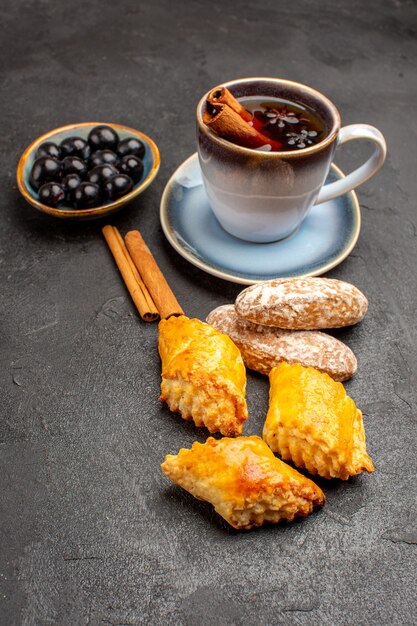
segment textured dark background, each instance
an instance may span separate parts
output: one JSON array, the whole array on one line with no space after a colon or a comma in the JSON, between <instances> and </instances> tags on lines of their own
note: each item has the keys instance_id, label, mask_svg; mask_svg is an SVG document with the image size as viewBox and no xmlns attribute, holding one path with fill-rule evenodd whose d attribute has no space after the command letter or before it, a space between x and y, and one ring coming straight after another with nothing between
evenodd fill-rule
<instances>
[{"instance_id":1,"label":"textured dark background","mask_svg":"<svg viewBox=\"0 0 417 626\"><path fill-rule=\"evenodd\" d=\"M3 0L0 24L1 115L0 278L1 367L0 475L1 485L0 616L1 625L254 625L405 625L415 623L415 438L417 178L417 4L411 0L263 2L193 0L52 2ZM160 146L163 167L153 185L135 202L111 220L123 231L140 228L188 314L202 318L214 307L233 300L240 287L205 275L177 255L164 240L158 216L161 193L173 170L195 150L194 111L198 99L208 88L225 80L252 75L279 76L311 84L329 96L341 110L343 123L367 122L378 126L386 136L389 152L384 169L358 191L363 221L359 242L348 259L328 275L355 283L369 297L370 311L361 326L337 333L358 354L359 372L346 388L364 412L368 446L377 471L343 483L325 482L328 506L304 521L242 533L233 532L207 506L169 484L158 467L164 456L208 435L169 413L158 401L160 371L157 350L157 326L140 322L100 234L101 222L67 224L37 213L18 196L14 171L21 152L38 135L65 123L95 120L120 122L148 132ZM267 406L268 380L249 373L248 396L250 416L244 433L260 433ZM337 160L346 171L368 155L366 146L349 144Z\"/></svg>"}]
</instances>

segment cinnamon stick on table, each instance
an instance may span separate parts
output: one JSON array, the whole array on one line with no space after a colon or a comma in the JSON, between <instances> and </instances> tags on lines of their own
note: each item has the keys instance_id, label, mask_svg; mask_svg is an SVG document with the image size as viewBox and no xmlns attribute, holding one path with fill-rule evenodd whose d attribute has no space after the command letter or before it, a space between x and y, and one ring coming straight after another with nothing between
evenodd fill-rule
<instances>
[{"instance_id":1,"label":"cinnamon stick on table","mask_svg":"<svg viewBox=\"0 0 417 626\"><path fill-rule=\"evenodd\" d=\"M184 315L184 312L179 304L157 264L153 256L138 230L134 230L127 233L125 237L126 245L131 257L145 284L157 308L162 319L167 318L173 315Z\"/></svg>"},{"instance_id":2,"label":"cinnamon stick on table","mask_svg":"<svg viewBox=\"0 0 417 626\"><path fill-rule=\"evenodd\" d=\"M103 234L113 256L127 288L136 306L141 317L144 321L151 322L156 321L159 317L158 311L129 254L122 238L117 228L107 224L102 230Z\"/></svg>"}]
</instances>

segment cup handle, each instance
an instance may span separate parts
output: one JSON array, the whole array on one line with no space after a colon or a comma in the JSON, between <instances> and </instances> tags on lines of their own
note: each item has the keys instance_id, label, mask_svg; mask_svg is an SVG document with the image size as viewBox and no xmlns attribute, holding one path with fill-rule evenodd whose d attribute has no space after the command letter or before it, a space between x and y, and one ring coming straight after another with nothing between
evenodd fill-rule
<instances>
[{"instance_id":1,"label":"cup handle","mask_svg":"<svg viewBox=\"0 0 417 626\"><path fill-rule=\"evenodd\" d=\"M357 187L373 176L380 168L384 162L386 154L386 142L381 132L373 126L365 124L353 124L341 128L339 132L338 142L338 146L356 139L368 140L374 144L374 149L373 153L367 161L345 177L335 182L324 185L321 190L316 201L316 204L325 202L348 192Z\"/></svg>"}]
</instances>

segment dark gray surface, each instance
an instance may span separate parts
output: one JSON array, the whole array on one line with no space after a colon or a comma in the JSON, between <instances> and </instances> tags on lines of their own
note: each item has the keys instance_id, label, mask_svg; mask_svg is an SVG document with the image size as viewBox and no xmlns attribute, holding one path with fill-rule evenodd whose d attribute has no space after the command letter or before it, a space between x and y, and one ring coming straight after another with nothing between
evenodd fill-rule
<instances>
[{"instance_id":1,"label":"dark gray surface","mask_svg":"<svg viewBox=\"0 0 417 626\"><path fill-rule=\"evenodd\" d=\"M247 2L175 1L67 2L3 0L1 19L1 184L0 303L2 376L0 438L1 491L0 616L1 625L91 624L266 625L361 625L410 624L415 623L415 436L417 188L417 79L417 6L411 1ZM141 198L111 220L123 231L140 228L188 314L202 318L215 306L233 300L240 287L211 277L187 264L165 241L158 221L159 199L170 174L194 149L194 109L199 98L208 88L225 80L252 75L280 76L311 84L329 96L341 110L344 124L361 121L377 125L386 136L389 152L384 170L359 190L363 222L359 243L349 258L329 275L355 283L369 297L370 311L361 326L337 333L358 354L359 372L346 388L365 413L368 449L376 465L375 473L342 483L322 481L329 502L322 511L301 522L244 533L233 532L204 504L169 484L158 467L164 456L208 435L173 415L158 402L160 368L157 352L157 327L140 322L99 232L103 223L67 224L39 214L20 198L15 184L15 165L25 146L43 132L66 123L94 120L121 122L149 133L161 148L162 168L154 184ZM248 398L250 416L244 433L260 433L267 406L268 380L249 373ZM337 161L346 171L368 154L365 147L349 145Z\"/></svg>"}]
</instances>

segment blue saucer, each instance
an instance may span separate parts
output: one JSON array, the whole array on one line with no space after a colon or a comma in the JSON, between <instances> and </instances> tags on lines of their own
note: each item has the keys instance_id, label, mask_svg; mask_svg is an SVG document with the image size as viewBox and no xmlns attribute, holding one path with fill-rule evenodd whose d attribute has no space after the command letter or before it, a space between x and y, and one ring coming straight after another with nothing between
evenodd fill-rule
<instances>
[{"instance_id":1,"label":"blue saucer","mask_svg":"<svg viewBox=\"0 0 417 626\"><path fill-rule=\"evenodd\" d=\"M213 275L239 284L250 284L279 277L294 277L319 275L325 273L345 259L355 246L360 230L360 209L356 195L353 191L338 198L313 207L296 232L284 240L271 243L251 243L238 239L224 231L211 210L202 181L198 158L196 152L180 165L166 185L161 201L160 214L161 225L168 240L177 251L192 264ZM326 182L332 182L344 177L343 173L333 164Z\"/></svg>"}]
</instances>

